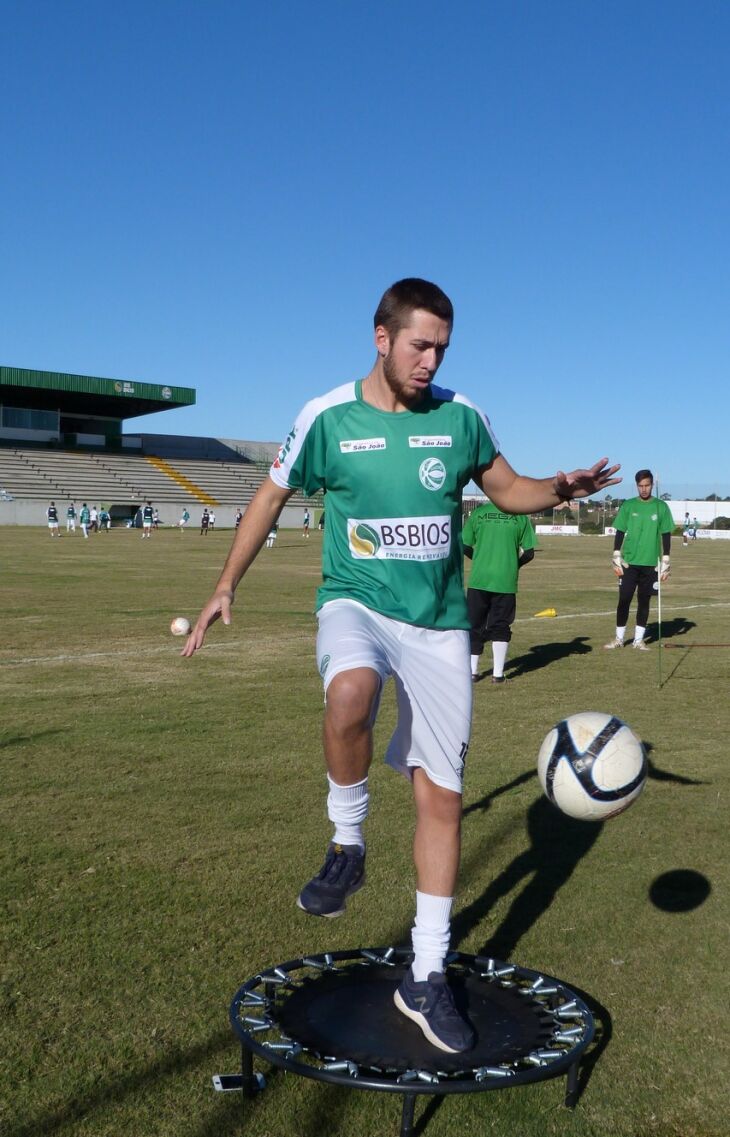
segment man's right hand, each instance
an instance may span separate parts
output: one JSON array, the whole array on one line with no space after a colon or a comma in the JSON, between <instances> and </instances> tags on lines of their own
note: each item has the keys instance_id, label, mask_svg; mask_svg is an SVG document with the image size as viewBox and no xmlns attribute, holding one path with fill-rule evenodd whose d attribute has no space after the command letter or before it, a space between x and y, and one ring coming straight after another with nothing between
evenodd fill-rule
<instances>
[{"instance_id":1,"label":"man's right hand","mask_svg":"<svg viewBox=\"0 0 730 1137\"><path fill-rule=\"evenodd\" d=\"M203 645L207 630L214 622L220 618L226 626L231 624L231 608L234 598L233 592L228 590L220 590L215 592L201 612L195 625L189 635L181 653L183 657L189 658Z\"/></svg>"},{"instance_id":2,"label":"man's right hand","mask_svg":"<svg viewBox=\"0 0 730 1137\"><path fill-rule=\"evenodd\" d=\"M619 578L623 576L625 566L621 554L620 550L615 550L612 555L612 567L615 574Z\"/></svg>"}]
</instances>

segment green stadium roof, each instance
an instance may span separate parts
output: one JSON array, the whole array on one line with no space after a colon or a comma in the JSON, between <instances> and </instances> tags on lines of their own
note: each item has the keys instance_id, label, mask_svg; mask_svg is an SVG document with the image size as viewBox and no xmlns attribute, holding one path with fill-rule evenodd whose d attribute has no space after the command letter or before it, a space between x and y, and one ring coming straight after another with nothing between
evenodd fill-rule
<instances>
[{"instance_id":1,"label":"green stadium roof","mask_svg":"<svg viewBox=\"0 0 730 1137\"><path fill-rule=\"evenodd\" d=\"M88 414L92 408L96 414L121 419L127 419L160 411L195 404L196 394L193 388L162 385L79 375L0 366L0 403L37 409L56 409L68 414Z\"/></svg>"}]
</instances>

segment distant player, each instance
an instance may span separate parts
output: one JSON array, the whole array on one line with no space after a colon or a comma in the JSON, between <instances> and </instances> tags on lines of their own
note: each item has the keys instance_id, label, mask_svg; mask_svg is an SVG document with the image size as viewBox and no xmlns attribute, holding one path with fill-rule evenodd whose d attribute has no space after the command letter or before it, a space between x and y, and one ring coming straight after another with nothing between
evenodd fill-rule
<instances>
[{"instance_id":1,"label":"distant player","mask_svg":"<svg viewBox=\"0 0 730 1137\"><path fill-rule=\"evenodd\" d=\"M200 528L200 534L207 537L210 517L207 507L204 507L201 517Z\"/></svg>"},{"instance_id":2,"label":"distant player","mask_svg":"<svg viewBox=\"0 0 730 1137\"><path fill-rule=\"evenodd\" d=\"M79 518L81 528L85 539L88 539L90 520L90 510L86 503L84 502L80 511Z\"/></svg>"},{"instance_id":3,"label":"distant player","mask_svg":"<svg viewBox=\"0 0 730 1137\"><path fill-rule=\"evenodd\" d=\"M664 582L670 576L670 545L674 522L666 501L652 497L653 475L649 469L642 469L635 474L638 496L624 501L614 521L615 533L612 566L619 583L619 596L616 618L616 630L614 639L603 646L609 650L623 648L631 601L638 590L635 632L632 647L641 651L649 650L644 640L652 595L658 587L658 581Z\"/></svg>"},{"instance_id":4,"label":"distant player","mask_svg":"<svg viewBox=\"0 0 730 1137\"><path fill-rule=\"evenodd\" d=\"M51 501L46 511L48 526L51 537L60 537L58 514L58 510L53 501Z\"/></svg>"},{"instance_id":5,"label":"distant player","mask_svg":"<svg viewBox=\"0 0 730 1137\"><path fill-rule=\"evenodd\" d=\"M142 526L143 530L142 539L150 538L154 520L154 511L150 501L147 501L142 509Z\"/></svg>"},{"instance_id":6,"label":"distant player","mask_svg":"<svg viewBox=\"0 0 730 1137\"><path fill-rule=\"evenodd\" d=\"M683 546L687 546L689 537L691 535L692 527L689 512L685 512L683 526Z\"/></svg>"},{"instance_id":7,"label":"distant player","mask_svg":"<svg viewBox=\"0 0 730 1137\"><path fill-rule=\"evenodd\" d=\"M74 503L70 502L67 508L66 515L66 527L67 533L76 531L76 511Z\"/></svg>"},{"instance_id":8,"label":"distant player","mask_svg":"<svg viewBox=\"0 0 730 1137\"><path fill-rule=\"evenodd\" d=\"M215 512L211 509L209 512L209 529L214 531L215 527L216 517Z\"/></svg>"},{"instance_id":9,"label":"distant player","mask_svg":"<svg viewBox=\"0 0 730 1137\"><path fill-rule=\"evenodd\" d=\"M155 508L153 512L153 517L152 522L153 528L156 532L158 530L160 518L159 517L159 510Z\"/></svg>"},{"instance_id":10,"label":"distant player","mask_svg":"<svg viewBox=\"0 0 730 1137\"><path fill-rule=\"evenodd\" d=\"M242 511L239 506L236 511L234 525L235 530L238 530L243 515Z\"/></svg>"},{"instance_id":11,"label":"distant player","mask_svg":"<svg viewBox=\"0 0 730 1137\"><path fill-rule=\"evenodd\" d=\"M486 641L492 641L492 684L504 683L504 671L511 634L511 626L515 619L519 569L533 559L536 539L531 522L525 514L505 514L489 501L474 509L468 518L463 531L464 554L473 561L467 594L467 606L471 628L470 639L472 677L477 679L480 659Z\"/></svg>"},{"instance_id":12,"label":"distant player","mask_svg":"<svg viewBox=\"0 0 730 1137\"><path fill-rule=\"evenodd\" d=\"M305 508L303 518L303 523L302 536L308 539L310 534L309 533L311 518L310 513L308 508Z\"/></svg>"},{"instance_id":13,"label":"distant player","mask_svg":"<svg viewBox=\"0 0 730 1137\"><path fill-rule=\"evenodd\" d=\"M189 522L190 518L190 514L186 507L184 509L179 520L178 525L180 532L183 533Z\"/></svg>"}]
</instances>

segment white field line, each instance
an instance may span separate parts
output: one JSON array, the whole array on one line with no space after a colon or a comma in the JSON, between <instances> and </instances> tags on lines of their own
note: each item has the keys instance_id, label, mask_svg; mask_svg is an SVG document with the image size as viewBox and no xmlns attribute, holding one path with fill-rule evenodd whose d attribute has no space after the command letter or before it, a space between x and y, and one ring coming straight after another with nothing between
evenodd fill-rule
<instances>
[{"instance_id":1,"label":"white field line","mask_svg":"<svg viewBox=\"0 0 730 1137\"><path fill-rule=\"evenodd\" d=\"M173 654L176 650L176 644L171 646L141 647L131 650L120 649L102 652L64 654L42 657L29 657L16 659L0 660L0 668L52 663L83 662L107 658L112 658L128 656L147 656L157 654ZM222 643L205 645L205 652L227 648L243 646L248 641L232 640Z\"/></svg>"},{"instance_id":2,"label":"white field line","mask_svg":"<svg viewBox=\"0 0 730 1137\"><path fill-rule=\"evenodd\" d=\"M552 617L541 617L535 616L517 618L514 623L531 622L537 619L544 620L550 620L555 619L560 620L587 619L615 615L616 609L615 606L608 610L579 613L574 613ZM721 608L730 607L730 601L726 602L712 602L689 605L663 606L663 612L675 611L680 612L706 608Z\"/></svg>"},{"instance_id":3,"label":"white field line","mask_svg":"<svg viewBox=\"0 0 730 1137\"><path fill-rule=\"evenodd\" d=\"M64 654L42 657L30 657L4 660L0 660L0 668L9 667L31 666L38 664L92 661L98 659L131 656L141 656L159 654L172 654L176 649L176 645L114 650L103 652ZM515 623L526 623L538 620L566 620L602 618L615 614L615 606L608 610L558 615L554 617L524 617L516 619ZM703 604L683 605L663 608L665 612L672 611L684 612L697 609L730 607L730 602L711 602ZM205 645L204 652L240 647L249 645L251 641L241 639Z\"/></svg>"}]
</instances>

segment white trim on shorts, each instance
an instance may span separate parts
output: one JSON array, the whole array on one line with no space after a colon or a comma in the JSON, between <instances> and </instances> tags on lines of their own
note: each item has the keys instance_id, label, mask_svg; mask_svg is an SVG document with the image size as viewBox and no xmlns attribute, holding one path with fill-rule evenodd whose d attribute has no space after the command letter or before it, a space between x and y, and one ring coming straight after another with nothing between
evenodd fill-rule
<instances>
[{"instance_id":1,"label":"white trim on shorts","mask_svg":"<svg viewBox=\"0 0 730 1137\"><path fill-rule=\"evenodd\" d=\"M410 779L414 767L421 767L435 784L458 793L462 792L464 762L469 741L473 692L470 665L469 633L462 629L431 629L408 624L380 614L353 600L343 598L327 602L318 612L317 662L326 692L334 677L344 671L366 667L378 673L381 690L388 677L392 675L396 686L398 721L385 755L386 763ZM373 711L377 714L380 692Z\"/></svg>"}]
</instances>

